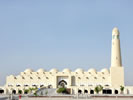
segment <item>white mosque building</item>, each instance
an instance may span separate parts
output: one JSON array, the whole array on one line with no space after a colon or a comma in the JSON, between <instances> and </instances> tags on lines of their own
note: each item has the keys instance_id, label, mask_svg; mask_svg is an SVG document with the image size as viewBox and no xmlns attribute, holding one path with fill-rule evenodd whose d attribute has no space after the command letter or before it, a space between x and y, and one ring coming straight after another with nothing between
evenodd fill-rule
<instances>
[{"instance_id":1,"label":"white mosque building","mask_svg":"<svg viewBox=\"0 0 133 100\"><path fill-rule=\"evenodd\" d=\"M45 69L40 69L36 71L34 71L31 69L27 69L23 72L19 73L21 74L16 76L13 75L7 76L6 83L3 87L0 87L0 93L4 93L6 94L11 93L15 93L17 94L20 89L24 95L24 89L35 87L39 88L44 87L52 88L56 89L61 85L65 86L66 88L70 89L70 93L73 94L82 93L82 94L86 93L91 94L95 94L94 89L97 85L99 85L103 86L103 91L102 89L101 94L120 94L120 86L124 86L125 87L124 92L124 94L133 94L133 87L127 86L124 85L124 68L122 65L121 57L120 40L119 38L120 34L118 29L116 28L115 27L112 31L112 45L111 64L110 69L107 69L105 68L98 72L94 69L93 68L88 70L89 71L84 71L83 69L79 68L74 71L71 71L71 70L67 68L62 71L58 71L57 69L52 69L49 71L43 70Z\"/></svg>"}]
</instances>

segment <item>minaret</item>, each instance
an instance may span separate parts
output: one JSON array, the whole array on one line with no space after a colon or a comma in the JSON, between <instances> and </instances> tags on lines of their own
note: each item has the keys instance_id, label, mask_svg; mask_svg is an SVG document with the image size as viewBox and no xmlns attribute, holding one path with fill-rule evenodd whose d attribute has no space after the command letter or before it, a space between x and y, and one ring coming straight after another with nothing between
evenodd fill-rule
<instances>
[{"instance_id":1,"label":"minaret","mask_svg":"<svg viewBox=\"0 0 133 100\"><path fill-rule=\"evenodd\" d=\"M120 34L118 28L115 27L112 31L112 46L111 61L110 73L111 79L111 85L114 87L118 87L122 85L123 87L124 85L124 68L122 66L121 56L120 41L119 36Z\"/></svg>"},{"instance_id":2,"label":"minaret","mask_svg":"<svg viewBox=\"0 0 133 100\"><path fill-rule=\"evenodd\" d=\"M121 59L121 55L120 42L119 36L120 34L118 28L115 27L112 31L112 48L111 61L111 67L121 67L122 65Z\"/></svg>"}]
</instances>

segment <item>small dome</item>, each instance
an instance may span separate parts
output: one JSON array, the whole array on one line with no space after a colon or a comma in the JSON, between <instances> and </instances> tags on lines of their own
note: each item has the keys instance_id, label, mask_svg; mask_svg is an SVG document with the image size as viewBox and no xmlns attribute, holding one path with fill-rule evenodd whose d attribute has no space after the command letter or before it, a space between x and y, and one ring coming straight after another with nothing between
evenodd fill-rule
<instances>
[{"instance_id":1,"label":"small dome","mask_svg":"<svg viewBox=\"0 0 133 100\"><path fill-rule=\"evenodd\" d=\"M97 73L96 69L92 69L94 68L90 69L89 68L88 72L95 73L96 74Z\"/></svg>"},{"instance_id":2,"label":"small dome","mask_svg":"<svg viewBox=\"0 0 133 100\"><path fill-rule=\"evenodd\" d=\"M115 27L114 29L113 27L112 34L113 35L119 35L119 31L117 27Z\"/></svg>"},{"instance_id":3,"label":"small dome","mask_svg":"<svg viewBox=\"0 0 133 100\"><path fill-rule=\"evenodd\" d=\"M63 70L63 72L70 73L71 71L71 70L67 68Z\"/></svg>"},{"instance_id":4,"label":"small dome","mask_svg":"<svg viewBox=\"0 0 133 100\"><path fill-rule=\"evenodd\" d=\"M31 69L27 69L23 72L30 73L28 72L33 72L33 70Z\"/></svg>"},{"instance_id":5,"label":"small dome","mask_svg":"<svg viewBox=\"0 0 133 100\"><path fill-rule=\"evenodd\" d=\"M58 72L58 70L54 68L55 69L51 69L50 72L54 73Z\"/></svg>"},{"instance_id":6,"label":"small dome","mask_svg":"<svg viewBox=\"0 0 133 100\"><path fill-rule=\"evenodd\" d=\"M13 77L14 79L14 75L10 75L9 77Z\"/></svg>"},{"instance_id":7,"label":"small dome","mask_svg":"<svg viewBox=\"0 0 133 100\"><path fill-rule=\"evenodd\" d=\"M106 74L109 74L109 70L105 68L100 71Z\"/></svg>"},{"instance_id":8,"label":"small dome","mask_svg":"<svg viewBox=\"0 0 133 100\"><path fill-rule=\"evenodd\" d=\"M23 75L24 73L25 72L20 72L20 75Z\"/></svg>"},{"instance_id":9,"label":"small dome","mask_svg":"<svg viewBox=\"0 0 133 100\"><path fill-rule=\"evenodd\" d=\"M19 75L15 77L20 78L21 78L21 75Z\"/></svg>"},{"instance_id":10,"label":"small dome","mask_svg":"<svg viewBox=\"0 0 133 100\"><path fill-rule=\"evenodd\" d=\"M42 73L46 71L47 70L45 70L41 68L38 70L37 71L37 72Z\"/></svg>"},{"instance_id":11,"label":"small dome","mask_svg":"<svg viewBox=\"0 0 133 100\"><path fill-rule=\"evenodd\" d=\"M8 76L12 79L16 79L17 78L13 75Z\"/></svg>"},{"instance_id":12,"label":"small dome","mask_svg":"<svg viewBox=\"0 0 133 100\"><path fill-rule=\"evenodd\" d=\"M80 68L78 68L78 70L77 68L75 72L82 73L84 72L84 70Z\"/></svg>"},{"instance_id":13,"label":"small dome","mask_svg":"<svg viewBox=\"0 0 133 100\"><path fill-rule=\"evenodd\" d=\"M16 77L16 78L20 79L24 79L22 78L25 76L19 75L17 76Z\"/></svg>"}]
</instances>

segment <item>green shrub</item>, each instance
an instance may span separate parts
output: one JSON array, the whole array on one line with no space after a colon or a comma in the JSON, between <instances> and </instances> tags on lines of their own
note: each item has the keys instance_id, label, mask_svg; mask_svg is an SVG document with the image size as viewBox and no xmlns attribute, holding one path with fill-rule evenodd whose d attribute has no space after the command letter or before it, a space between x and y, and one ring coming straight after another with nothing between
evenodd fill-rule
<instances>
[{"instance_id":1,"label":"green shrub","mask_svg":"<svg viewBox=\"0 0 133 100\"><path fill-rule=\"evenodd\" d=\"M67 93L67 92L66 88L59 88L57 91L57 93Z\"/></svg>"},{"instance_id":2,"label":"green shrub","mask_svg":"<svg viewBox=\"0 0 133 100\"><path fill-rule=\"evenodd\" d=\"M35 91L34 96L38 96L36 92Z\"/></svg>"}]
</instances>

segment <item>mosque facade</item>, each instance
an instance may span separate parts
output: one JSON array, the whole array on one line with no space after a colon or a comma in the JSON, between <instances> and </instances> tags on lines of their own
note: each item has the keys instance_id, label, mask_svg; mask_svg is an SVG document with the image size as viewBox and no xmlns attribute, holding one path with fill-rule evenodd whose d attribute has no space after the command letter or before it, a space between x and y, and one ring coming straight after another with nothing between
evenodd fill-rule
<instances>
[{"instance_id":1,"label":"mosque facade","mask_svg":"<svg viewBox=\"0 0 133 100\"><path fill-rule=\"evenodd\" d=\"M94 88L99 85L103 86L103 90L99 93L104 94L119 94L121 93L120 88L120 86L124 86L124 94L133 94L133 87L127 86L125 86L124 81L124 68L122 65L121 55L120 42L120 34L118 29L116 28L115 27L112 31L112 45L111 60L111 64L110 69L107 69L105 68L98 72L94 69L93 68L88 70L89 71L84 71L83 69L79 68L74 71L71 71L71 70L67 68L62 71L58 71L57 69L52 69L49 71L43 70L45 69L40 69L36 71L34 71L31 69L27 69L23 72L19 73L21 74L16 76L13 75L7 76L6 80L6 84L4 86L0 87L0 93L6 93L4 94L12 93L17 94L20 89L24 95L25 94L24 89L33 88L35 87L40 88L46 87L47 88L52 88L56 89L62 86L67 88L70 89L70 94L75 94L80 93L84 94L85 93L91 94L95 94Z\"/></svg>"}]
</instances>

